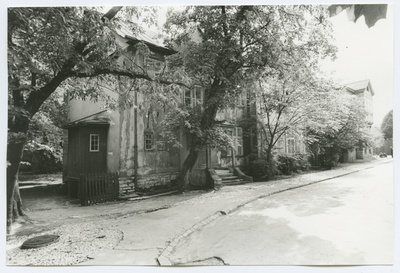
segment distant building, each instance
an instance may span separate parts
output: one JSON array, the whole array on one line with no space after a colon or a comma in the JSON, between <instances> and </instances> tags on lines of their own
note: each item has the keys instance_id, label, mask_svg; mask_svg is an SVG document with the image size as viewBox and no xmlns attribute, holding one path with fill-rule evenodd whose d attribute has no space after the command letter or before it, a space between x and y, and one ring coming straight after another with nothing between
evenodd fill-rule
<instances>
[{"instance_id":1,"label":"distant building","mask_svg":"<svg viewBox=\"0 0 400 273\"><path fill-rule=\"evenodd\" d=\"M361 101L362 99L367 115L367 120L370 125L372 125L373 121L373 97L375 94L372 87L370 80L361 80L363 81L352 82L354 83L349 83L344 85L344 89L349 93L357 96Z\"/></svg>"},{"instance_id":2,"label":"distant building","mask_svg":"<svg viewBox=\"0 0 400 273\"><path fill-rule=\"evenodd\" d=\"M370 80L362 80L355 82L349 83L344 85L343 89L350 94L357 96L364 106L364 110L366 111L366 117L369 128L371 128L373 121L373 97L375 94L371 84ZM349 153L344 155L344 159L343 161L347 162L351 162L357 159L362 159L372 157L373 153L373 147L370 147L364 143L360 143L357 147L355 147L354 151L349 151Z\"/></svg>"}]
</instances>

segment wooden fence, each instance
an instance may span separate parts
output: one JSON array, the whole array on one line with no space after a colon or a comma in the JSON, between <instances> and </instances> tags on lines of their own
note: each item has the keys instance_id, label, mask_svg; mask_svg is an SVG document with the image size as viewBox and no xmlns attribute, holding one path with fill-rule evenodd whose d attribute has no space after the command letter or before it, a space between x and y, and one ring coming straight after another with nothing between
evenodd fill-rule
<instances>
[{"instance_id":1,"label":"wooden fence","mask_svg":"<svg viewBox=\"0 0 400 273\"><path fill-rule=\"evenodd\" d=\"M88 173L86 174L81 174L79 177L79 195L82 206L88 206L97 203L105 202L115 200L118 196L119 192L119 188L118 173Z\"/></svg>"}]
</instances>

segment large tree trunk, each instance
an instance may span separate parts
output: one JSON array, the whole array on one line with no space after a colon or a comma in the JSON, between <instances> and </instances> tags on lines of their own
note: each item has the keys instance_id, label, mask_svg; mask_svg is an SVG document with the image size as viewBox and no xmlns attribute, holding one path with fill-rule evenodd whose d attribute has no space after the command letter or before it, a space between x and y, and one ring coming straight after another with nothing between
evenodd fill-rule
<instances>
[{"instance_id":1,"label":"large tree trunk","mask_svg":"<svg viewBox=\"0 0 400 273\"><path fill-rule=\"evenodd\" d=\"M8 117L8 129L7 156L7 233L11 233L11 226L14 219L24 214L22 210L22 201L20 196L18 182L17 184L18 177L17 177L23 153L24 146L27 140L27 132L28 132L31 115L26 112L23 114L12 114L11 110ZM14 91L14 105L15 109L21 109L18 98L19 94ZM9 106L9 112L12 107Z\"/></svg>"},{"instance_id":2,"label":"large tree trunk","mask_svg":"<svg viewBox=\"0 0 400 273\"><path fill-rule=\"evenodd\" d=\"M18 78L9 77L9 86L12 81L15 88L12 94L12 100L10 101L9 110L13 107L25 110L25 116L17 114L9 115L8 120L8 127L9 131L7 149L7 233L11 233L11 226L14 218L23 215L22 206L22 201L19 193L19 189L17 181L17 177L25 143L27 141L26 137L29 127L30 119L39 109L43 103L58 87L64 80L71 76L69 73L75 65L76 60L72 59L65 62L62 68L48 83L38 90L29 94L28 98L24 101L21 91L18 90L20 85ZM122 7L113 7L104 15L102 19L106 18L110 20L119 12ZM86 56L89 52L83 54L83 50L89 42L77 44L75 50ZM32 87L36 87L36 81L32 73Z\"/></svg>"},{"instance_id":3,"label":"large tree trunk","mask_svg":"<svg viewBox=\"0 0 400 273\"><path fill-rule=\"evenodd\" d=\"M19 190L17 182L17 176L22 155L25 142L21 141L17 141L9 140L7 147L7 183L7 233L11 233L11 226L14 219L19 216L22 212L21 203L22 205L21 199L19 194Z\"/></svg>"},{"instance_id":4,"label":"large tree trunk","mask_svg":"<svg viewBox=\"0 0 400 273\"><path fill-rule=\"evenodd\" d=\"M178 178L178 188L180 192L183 192L188 190L189 189L190 177L191 172L193 168L193 167L197 161L199 152L194 148L196 147L191 147L189 154L186 158L184 162Z\"/></svg>"},{"instance_id":5,"label":"large tree trunk","mask_svg":"<svg viewBox=\"0 0 400 273\"><path fill-rule=\"evenodd\" d=\"M25 214L22 207L22 200L19 187L18 178L14 189L14 203L13 207L14 213L13 212L14 219L18 218L20 216L26 215Z\"/></svg>"},{"instance_id":6,"label":"large tree trunk","mask_svg":"<svg viewBox=\"0 0 400 273\"><path fill-rule=\"evenodd\" d=\"M204 109L201 119L201 130L206 130L215 126L215 120L220 104L220 102L216 99L220 94L224 92L224 85L221 85L219 80L214 80L214 82L208 91L207 89L204 97L205 99L203 103ZM192 146L188 155L183 163L182 168L178 177L178 187L180 192L188 190L190 181L189 182L191 172L198 159L199 152L203 147L197 143L202 143L195 135L193 140L192 138Z\"/></svg>"}]
</instances>

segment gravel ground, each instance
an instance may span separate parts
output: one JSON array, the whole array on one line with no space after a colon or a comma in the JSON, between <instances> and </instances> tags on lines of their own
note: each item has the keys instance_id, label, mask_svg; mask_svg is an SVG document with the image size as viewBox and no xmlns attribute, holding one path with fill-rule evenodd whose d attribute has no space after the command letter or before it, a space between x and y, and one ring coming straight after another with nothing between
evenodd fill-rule
<instances>
[{"instance_id":1,"label":"gravel ground","mask_svg":"<svg viewBox=\"0 0 400 273\"><path fill-rule=\"evenodd\" d=\"M12 236L7 239L7 248L6 252L7 260L7 265L16 265L21 266L32 265L36 266L63 265L74 265L89 260L88 256L95 251L112 249L123 239L123 235L122 231L109 229L92 223L82 223L71 225L65 225L48 232L41 233L28 236ZM25 240L45 234L52 234L61 236L59 241L50 245L44 247L33 249L21 249L20 247Z\"/></svg>"}]
</instances>

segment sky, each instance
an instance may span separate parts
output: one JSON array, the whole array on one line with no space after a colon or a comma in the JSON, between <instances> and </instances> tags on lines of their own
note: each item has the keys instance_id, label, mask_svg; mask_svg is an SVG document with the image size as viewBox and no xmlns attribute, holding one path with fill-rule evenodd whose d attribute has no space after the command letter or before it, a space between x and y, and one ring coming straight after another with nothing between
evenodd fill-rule
<instances>
[{"instance_id":1,"label":"sky","mask_svg":"<svg viewBox=\"0 0 400 273\"><path fill-rule=\"evenodd\" d=\"M340 14L329 19L333 23L334 35L338 49L337 59L334 61L325 62L323 66L324 71L343 84L362 80L369 79L376 95L373 97L374 119L374 124L380 125L384 116L393 108L393 10L393 6L388 6L387 18L379 20L372 28L367 28L363 17L355 23L348 20L346 12Z\"/></svg>"}]
</instances>

